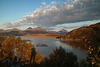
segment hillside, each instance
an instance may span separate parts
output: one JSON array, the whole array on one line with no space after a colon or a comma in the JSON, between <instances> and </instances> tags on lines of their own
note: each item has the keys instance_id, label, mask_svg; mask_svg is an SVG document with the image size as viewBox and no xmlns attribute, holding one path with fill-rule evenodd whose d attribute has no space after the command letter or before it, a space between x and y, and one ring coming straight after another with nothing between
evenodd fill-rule
<instances>
[{"instance_id":1,"label":"hillside","mask_svg":"<svg viewBox=\"0 0 100 67\"><path fill-rule=\"evenodd\" d=\"M98 23L90 25L91 26L84 26L77 29L71 31L63 35L62 35L58 37L62 40L77 40L90 41L95 41L93 40L98 41L100 40L100 22L98 22Z\"/></svg>"}]
</instances>

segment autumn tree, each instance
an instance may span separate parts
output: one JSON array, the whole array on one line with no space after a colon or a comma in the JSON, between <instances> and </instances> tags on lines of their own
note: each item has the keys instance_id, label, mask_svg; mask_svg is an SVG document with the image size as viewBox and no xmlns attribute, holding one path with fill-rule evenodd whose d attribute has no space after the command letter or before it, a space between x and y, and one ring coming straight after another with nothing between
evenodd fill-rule
<instances>
[{"instance_id":1,"label":"autumn tree","mask_svg":"<svg viewBox=\"0 0 100 67\"><path fill-rule=\"evenodd\" d=\"M0 37L0 47L1 49L1 45L3 42L7 37L2 35Z\"/></svg>"},{"instance_id":2,"label":"autumn tree","mask_svg":"<svg viewBox=\"0 0 100 67\"><path fill-rule=\"evenodd\" d=\"M36 52L35 56L36 55L35 59L36 57L35 62L38 63L39 63L43 61L43 57L42 54L38 53L35 49L33 44L29 41L24 39L21 39L20 37L16 37L11 35L9 36L2 41L0 39L0 42L3 42L1 43L0 54L0 61L3 61L4 63L8 61L6 60L10 58L11 61L14 62L15 57L19 57L17 59L17 62L21 61L19 62L24 62L28 64L30 63L31 55L32 49L31 51L32 47L33 47Z\"/></svg>"},{"instance_id":3,"label":"autumn tree","mask_svg":"<svg viewBox=\"0 0 100 67\"><path fill-rule=\"evenodd\" d=\"M2 56L1 57L2 60L5 61L8 59L6 58L11 58L13 61L14 56L14 52L15 44L15 38L16 37L12 36L7 38L2 42L1 47L2 45L1 50L1 52L0 52Z\"/></svg>"}]
</instances>

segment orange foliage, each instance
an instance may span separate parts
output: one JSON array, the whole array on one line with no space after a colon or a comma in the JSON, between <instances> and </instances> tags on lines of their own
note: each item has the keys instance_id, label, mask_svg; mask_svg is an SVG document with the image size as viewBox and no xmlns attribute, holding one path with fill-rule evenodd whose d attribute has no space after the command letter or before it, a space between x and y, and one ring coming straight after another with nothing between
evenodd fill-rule
<instances>
[{"instance_id":1,"label":"orange foliage","mask_svg":"<svg viewBox=\"0 0 100 67\"><path fill-rule=\"evenodd\" d=\"M35 46L30 42L27 40L22 39L19 37L12 36L10 35L9 37L5 38L6 39L2 41L0 49L0 59L1 61L5 61L8 59L6 58L11 58L12 62L14 59L16 55L18 57L17 62L18 60L23 61L28 61L29 62L31 58L31 50L32 52L31 48ZM36 57L36 63L38 63L38 64L43 61L44 58L43 58L42 54L41 54L37 52ZM0 43L1 41L3 39L0 39Z\"/></svg>"}]
</instances>

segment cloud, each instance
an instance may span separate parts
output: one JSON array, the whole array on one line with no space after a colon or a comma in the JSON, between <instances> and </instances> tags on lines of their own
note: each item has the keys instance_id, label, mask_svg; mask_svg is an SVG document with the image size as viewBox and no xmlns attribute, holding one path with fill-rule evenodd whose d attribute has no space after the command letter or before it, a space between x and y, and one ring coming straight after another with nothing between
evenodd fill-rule
<instances>
[{"instance_id":1,"label":"cloud","mask_svg":"<svg viewBox=\"0 0 100 67\"><path fill-rule=\"evenodd\" d=\"M50 6L49 4L49 8L47 4L44 8L39 8L35 11L32 13L32 15L24 17L27 19L32 20L33 20L36 25L41 26L54 26L58 24L69 23L73 23L82 21L95 20L100 18L100 7L99 9L100 4L100 0L74 0L76 1L72 1L71 4L68 4L67 2L63 4L60 4L60 3L55 6ZM37 20L36 22L34 21ZM52 3L54 3L53 1Z\"/></svg>"},{"instance_id":2,"label":"cloud","mask_svg":"<svg viewBox=\"0 0 100 67\"><path fill-rule=\"evenodd\" d=\"M81 27L81 25L72 25L70 26L62 26L56 27L58 26L54 27L48 27L48 29L54 31L58 31L64 29L69 31L73 29L75 29Z\"/></svg>"},{"instance_id":3,"label":"cloud","mask_svg":"<svg viewBox=\"0 0 100 67\"><path fill-rule=\"evenodd\" d=\"M98 23L98 22L93 23L95 22L93 22L89 22L91 23L87 23L82 26L87 26Z\"/></svg>"},{"instance_id":4,"label":"cloud","mask_svg":"<svg viewBox=\"0 0 100 67\"><path fill-rule=\"evenodd\" d=\"M26 15L30 15L32 13L26 13Z\"/></svg>"},{"instance_id":5,"label":"cloud","mask_svg":"<svg viewBox=\"0 0 100 67\"><path fill-rule=\"evenodd\" d=\"M43 1L42 5L46 5L45 1L44 3Z\"/></svg>"},{"instance_id":6,"label":"cloud","mask_svg":"<svg viewBox=\"0 0 100 67\"><path fill-rule=\"evenodd\" d=\"M56 5L56 1L52 1L51 3L52 5Z\"/></svg>"},{"instance_id":7,"label":"cloud","mask_svg":"<svg viewBox=\"0 0 100 67\"><path fill-rule=\"evenodd\" d=\"M0 26L3 26L5 28L12 28L25 26L32 25L34 25L34 23L29 22L31 23L28 22L27 24L27 22L24 18L23 20L19 20L15 22L9 22L1 24Z\"/></svg>"},{"instance_id":8,"label":"cloud","mask_svg":"<svg viewBox=\"0 0 100 67\"><path fill-rule=\"evenodd\" d=\"M86 21L100 19L100 0L74 0L76 1L67 2L63 3L65 4L59 3L57 5L55 1L51 2L52 6L50 5L46 5L46 4L44 1L42 4L43 6L37 9L30 14L27 14L24 16L23 17L24 20L16 22L11 22L5 23L5 27L21 26L23 23L23 26L27 24L29 25L31 24L32 26L32 24L37 26L48 27L56 26L57 25L67 23L74 23L82 21ZM56 4L55 6L53 5Z\"/></svg>"}]
</instances>

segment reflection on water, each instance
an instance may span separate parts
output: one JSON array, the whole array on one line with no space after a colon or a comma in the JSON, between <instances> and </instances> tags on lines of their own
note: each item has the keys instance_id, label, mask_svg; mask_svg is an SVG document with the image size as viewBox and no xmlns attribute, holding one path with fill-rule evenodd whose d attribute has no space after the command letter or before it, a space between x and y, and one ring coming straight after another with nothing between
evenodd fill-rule
<instances>
[{"instance_id":1,"label":"reflection on water","mask_svg":"<svg viewBox=\"0 0 100 67\"><path fill-rule=\"evenodd\" d=\"M87 49L86 51L85 47L81 46L85 44L84 43L77 41L79 42L72 41L68 42L70 41L60 41L62 42L58 41L55 37L21 37L21 38L29 40L31 40L34 45L39 44L43 43L41 44L46 44L49 46L45 47L35 47L37 51L42 53L45 57L48 57L50 53L52 53L55 48L56 50L56 48L61 46L68 52L72 52L77 55L78 59L82 59L86 57L87 57Z\"/></svg>"},{"instance_id":2,"label":"reflection on water","mask_svg":"<svg viewBox=\"0 0 100 67\"><path fill-rule=\"evenodd\" d=\"M74 48L83 50L87 50L86 47L87 45L88 44L82 41L60 41L60 42L65 44L68 45L72 46Z\"/></svg>"}]
</instances>

